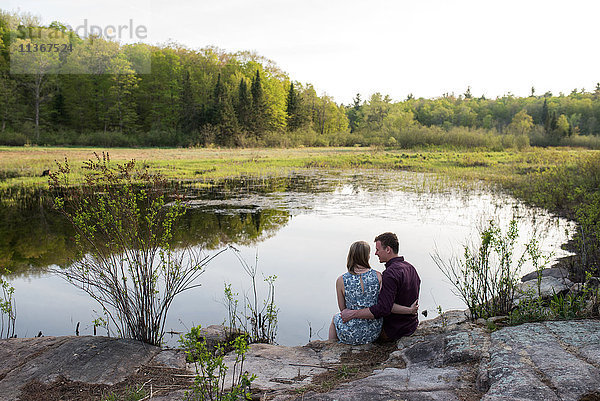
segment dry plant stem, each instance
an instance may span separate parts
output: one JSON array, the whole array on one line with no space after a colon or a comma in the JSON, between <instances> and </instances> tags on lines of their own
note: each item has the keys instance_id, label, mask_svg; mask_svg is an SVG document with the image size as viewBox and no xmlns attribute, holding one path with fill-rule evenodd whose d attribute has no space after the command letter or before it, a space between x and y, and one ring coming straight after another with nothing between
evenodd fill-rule
<instances>
[{"instance_id":1,"label":"dry plant stem","mask_svg":"<svg viewBox=\"0 0 600 401\"><path fill-rule=\"evenodd\" d=\"M262 307L259 307L259 297L256 282L256 278L258 266L258 253L256 256L254 266L250 266L237 252L235 254L246 272L250 276L252 284L252 292L251 296L245 296L245 312L243 317L237 316L237 321L239 321L245 332L250 333L250 342L255 343L274 343L275 341L277 326L277 315L278 311L275 305L275 291L274 282L277 276L269 276L264 279L268 286L268 292L263 303ZM248 330L248 321L250 324L250 330ZM230 306L232 301L230 298L229 302Z\"/></svg>"}]
</instances>

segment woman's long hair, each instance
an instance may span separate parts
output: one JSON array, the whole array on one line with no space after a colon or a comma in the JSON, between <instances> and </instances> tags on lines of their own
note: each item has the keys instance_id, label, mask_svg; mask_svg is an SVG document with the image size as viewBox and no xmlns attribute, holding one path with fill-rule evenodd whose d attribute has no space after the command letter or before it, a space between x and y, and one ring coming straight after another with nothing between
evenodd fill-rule
<instances>
[{"instance_id":1,"label":"woman's long hair","mask_svg":"<svg viewBox=\"0 0 600 401\"><path fill-rule=\"evenodd\" d=\"M350 273L355 274L355 268L359 266L367 268L371 268L369 264L370 251L370 247L368 243L364 241L358 241L353 243L350 247L349 252L347 258L347 268Z\"/></svg>"}]
</instances>

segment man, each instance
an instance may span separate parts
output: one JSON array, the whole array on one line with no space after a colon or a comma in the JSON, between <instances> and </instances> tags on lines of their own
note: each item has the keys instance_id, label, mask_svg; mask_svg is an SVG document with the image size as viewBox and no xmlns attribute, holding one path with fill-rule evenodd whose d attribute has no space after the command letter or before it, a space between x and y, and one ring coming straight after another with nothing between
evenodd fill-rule
<instances>
[{"instance_id":1,"label":"man","mask_svg":"<svg viewBox=\"0 0 600 401\"><path fill-rule=\"evenodd\" d=\"M342 320L345 322L355 318L372 319L383 317L383 326L380 339L384 341L396 340L403 336L411 335L416 329L418 325L418 317L417 310L420 285L421 281L414 267L398 255L399 245L397 236L391 232L387 232L375 237L376 254L380 263L385 263L386 268L382 275L382 285L377 304L370 307L358 310L352 310L346 309L341 312Z\"/></svg>"}]
</instances>

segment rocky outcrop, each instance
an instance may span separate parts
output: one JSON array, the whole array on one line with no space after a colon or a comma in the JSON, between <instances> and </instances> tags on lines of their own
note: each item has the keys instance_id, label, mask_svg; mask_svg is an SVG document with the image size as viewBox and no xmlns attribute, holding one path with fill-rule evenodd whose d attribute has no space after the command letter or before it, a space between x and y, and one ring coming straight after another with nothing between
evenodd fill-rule
<instances>
[{"instance_id":1,"label":"rocky outcrop","mask_svg":"<svg viewBox=\"0 0 600 401\"><path fill-rule=\"evenodd\" d=\"M246 369L259 377L252 385L267 399L286 400L300 399L307 400L450 400L592 400L600 394L600 321L592 320L531 323L513 327L506 327L491 333L485 328L468 322L463 311L454 311L422 324L413 336L401 339L389 352L388 358L374 366L369 374L355 380L334 380L333 389L315 384L323 374L338 376L352 366L349 356L377 352L377 345L357 347L321 342L315 350L315 342L303 347L285 347L253 345L248 354Z\"/></svg>"},{"instance_id":2,"label":"rocky outcrop","mask_svg":"<svg viewBox=\"0 0 600 401\"><path fill-rule=\"evenodd\" d=\"M532 323L514 327L507 327L491 334L491 344L489 349L490 359L486 369L488 373L490 388L482 399L487 401L504 400L579 400L585 396L600 390L600 321L585 321Z\"/></svg>"},{"instance_id":3,"label":"rocky outcrop","mask_svg":"<svg viewBox=\"0 0 600 401\"><path fill-rule=\"evenodd\" d=\"M32 382L48 385L59 380L97 385L111 386L122 381L145 365L155 365L170 368L185 368L185 358L182 352L174 350L165 350L136 341L103 337L81 336L67 336L65 337L43 337L0 340L0 400L17 400L23 387Z\"/></svg>"},{"instance_id":4,"label":"rocky outcrop","mask_svg":"<svg viewBox=\"0 0 600 401\"><path fill-rule=\"evenodd\" d=\"M307 400L486 400L560 400L587 401L600 399L600 320L558 321L531 323L489 331L490 324L480 325L469 322L463 311L451 311L433 320L422 322L414 335L386 345L351 346L324 341L317 341L298 347L255 344L250 347L243 369L258 376L252 385L256 398L282 400L302 399ZM59 379L89 385L117 386L150 366L160 370L180 368L169 380L169 384L177 377L192 377L194 372L193 366L185 364L184 354L175 350L163 350L134 341L94 337L45 337L39 338L0 340L0 400L14 400L23 395L24 387L33 382L52 383ZM157 376L152 399L162 401L180 400L186 386L163 386L163 391L157 394L159 380ZM217 339L220 329L214 328L209 331ZM233 364L233 355L225 358L229 364ZM151 381L145 375L141 383ZM60 399L72 399L62 393Z\"/></svg>"}]
</instances>

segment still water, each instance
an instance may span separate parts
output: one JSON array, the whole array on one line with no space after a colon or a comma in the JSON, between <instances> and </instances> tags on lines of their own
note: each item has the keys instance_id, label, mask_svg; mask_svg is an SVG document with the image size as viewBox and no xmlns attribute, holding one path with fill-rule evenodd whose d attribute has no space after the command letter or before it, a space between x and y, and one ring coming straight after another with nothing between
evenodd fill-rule
<instances>
[{"instance_id":1,"label":"still water","mask_svg":"<svg viewBox=\"0 0 600 401\"><path fill-rule=\"evenodd\" d=\"M315 339L325 339L332 315L337 312L334 280L344 272L347 252L352 241L364 240L372 244L374 236L386 231L396 232L400 241L400 254L417 268L422 281L419 310L428 310L428 318L436 317L438 305L444 310L465 308L430 256L436 251L444 258L461 255L463 244L477 239L478 229L493 217L506 229L511 218L517 218L522 242L534 235L540 236L543 250L557 257L566 255L560 248L573 228L571 222L551 216L544 211L527 207L515 199L482 184L458 185L433 176L407 172L320 172L267 180L232 180L208 190L198 190L188 204L190 210L179 226L176 236L180 244L201 249L208 255L229 244L239 249L244 259L251 264L258 260L259 280L263 276L276 275L275 300L279 309L277 343L285 345L299 345ZM36 207L32 217L4 210L0 215L1 232L14 236L0 243L0 261L17 272L8 278L14 287L17 306L16 332L19 337L36 336L40 330L45 335L73 335L79 321L81 335L93 333L93 321L100 309L87 295L56 276L47 273L47 268L65 264L73 252L67 225L45 209ZM249 290L250 281L233 252L228 250L212 261L200 278L201 287L179 294L170 309L166 327L167 331L184 332L194 325L222 324L226 315L223 292L224 284L229 283L240 296ZM382 271L372 247L371 267ZM175 346L177 337L166 335L166 342ZM266 295L266 286L259 286L259 293ZM106 331L99 328L98 334L105 335ZM522 273L532 269L526 266Z\"/></svg>"}]
</instances>

